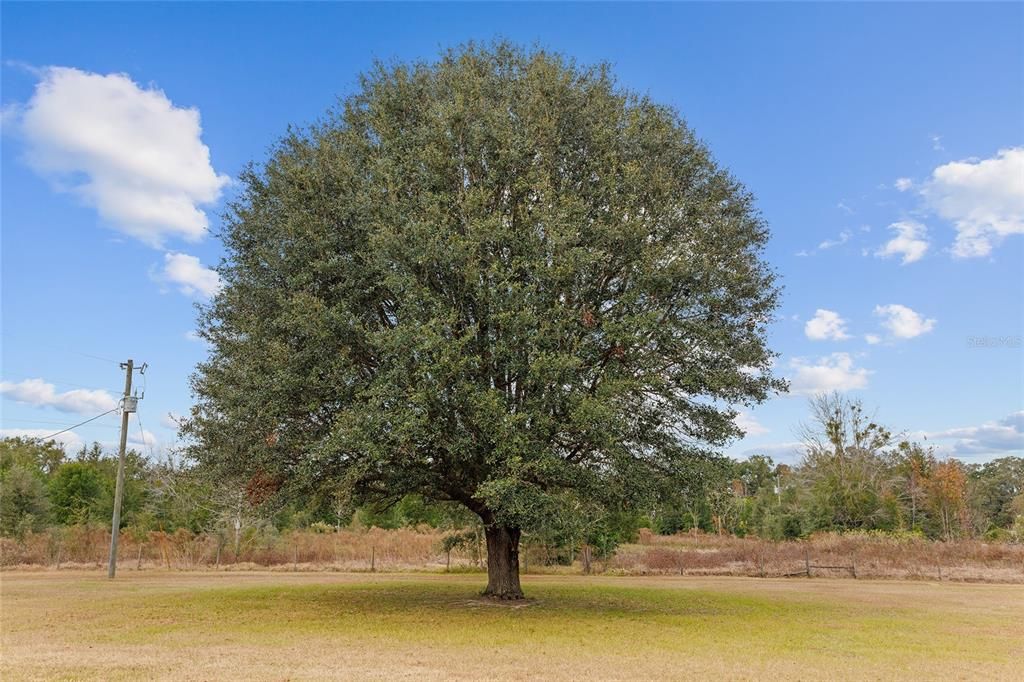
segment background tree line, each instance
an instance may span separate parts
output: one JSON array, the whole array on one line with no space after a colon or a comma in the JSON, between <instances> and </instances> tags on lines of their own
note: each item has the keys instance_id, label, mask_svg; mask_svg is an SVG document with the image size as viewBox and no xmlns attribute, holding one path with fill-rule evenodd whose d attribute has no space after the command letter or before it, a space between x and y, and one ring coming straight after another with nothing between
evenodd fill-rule
<instances>
[{"instance_id":1,"label":"background tree line","mask_svg":"<svg viewBox=\"0 0 1024 682\"><path fill-rule=\"evenodd\" d=\"M810 422L802 427L803 457L796 465L776 463L767 455L755 455L741 462L724 457L695 459L690 470L676 479L663 497L670 502L645 511L613 512L578 502L532 532L530 542L550 549L548 556L560 563L573 561L581 550L601 556L610 554L619 543L632 541L641 527L666 535L690 530L782 540L805 537L817 531L871 531L916 534L938 540L973 537L999 541L1024 542L1024 458L1008 456L980 464L938 458L929 446L902 438L871 419L861 403L833 395L812 399ZM387 528L424 525L453 530L451 546L476 541L477 519L462 507L409 494L388 506L354 506L350 500L329 490L301 499L283 499L258 476L248 480L223 480L206 474L200 467L148 459L132 449L127 453L123 529L134 532L185 530L217 536L224 547L238 552L239 545L262 533L307 528L323 531L354 525ZM0 534L16 538L51 527L110 524L117 457L96 443L70 455L60 445L17 438L0 440Z\"/></svg>"}]
</instances>

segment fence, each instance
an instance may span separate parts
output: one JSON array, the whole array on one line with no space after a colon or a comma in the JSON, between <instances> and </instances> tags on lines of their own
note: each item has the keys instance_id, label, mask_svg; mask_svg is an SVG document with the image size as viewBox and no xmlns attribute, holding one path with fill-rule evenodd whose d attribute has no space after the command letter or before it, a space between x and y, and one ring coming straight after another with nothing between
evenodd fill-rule
<instances>
[{"instance_id":1,"label":"fence","mask_svg":"<svg viewBox=\"0 0 1024 682\"><path fill-rule=\"evenodd\" d=\"M572 566L556 565L565 558L543 545L526 544L520 549L521 568L524 573L585 572L633 575L727 575L761 577L845 577L1007 582L1024 583L1024 545L967 540L936 542L914 537L891 537L868 534L818 535L803 541L774 542L760 539L698 534L657 536L642 528L638 543L621 545L610 558L596 559L585 546L579 553L569 552ZM242 533L236 550L233 536L196 534L181 529L172 534L156 531L140 535L124 532L119 542L119 562L122 569L236 569L379 571L422 570L484 570L485 546L480 536L452 551L450 559L442 546L445 531L425 527L388 530L374 528L361 530L265 532ZM94 567L106 564L110 535L104 528L80 526L30 534L21 540L0 537L0 566Z\"/></svg>"},{"instance_id":2,"label":"fence","mask_svg":"<svg viewBox=\"0 0 1024 682\"><path fill-rule=\"evenodd\" d=\"M181 529L173 533L154 531L141 535L122 531L119 541L118 564L124 568L158 568L184 570L204 568L270 568L356 570L402 570L444 567L446 556L440 545L445 532L430 528L407 528L391 530L372 528L364 530L343 529L333 532L298 531L242 534L236 546L232 536L197 534ZM108 560L110 532L100 527L75 526L31 534L20 540L0 537L0 566L46 566L54 568L103 565ZM477 546L452 551L452 567L456 569L481 565L481 554Z\"/></svg>"},{"instance_id":3,"label":"fence","mask_svg":"<svg viewBox=\"0 0 1024 682\"><path fill-rule=\"evenodd\" d=\"M821 534L802 541L775 542L761 539L686 533L673 536L657 536L642 530L639 543L621 546L605 568L606 572L639 575L673 574L682 575L738 575L756 577L825 577L880 578L1013 582L1024 582L1024 544L990 543L973 540L938 542L916 537L898 537L870 534Z\"/></svg>"}]
</instances>

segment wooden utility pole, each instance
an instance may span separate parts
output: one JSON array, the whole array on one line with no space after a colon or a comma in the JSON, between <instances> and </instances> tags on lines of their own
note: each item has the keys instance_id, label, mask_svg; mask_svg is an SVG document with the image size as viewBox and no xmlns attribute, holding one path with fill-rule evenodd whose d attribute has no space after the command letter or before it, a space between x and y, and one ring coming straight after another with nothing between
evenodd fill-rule
<instances>
[{"instance_id":1,"label":"wooden utility pole","mask_svg":"<svg viewBox=\"0 0 1024 682\"><path fill-rule=\"evenodd\" d=\"M124 395L122 405L122 417L117 474L111 534L111 541L108 571L108 579L115 578L122 501L123 497L125 458L127 441L129 414L135 410L130 408L132 379L134 366L131 358L126 363L122 363L121 367L125 369L126 373Z\"/></svg>"}]
</instances>

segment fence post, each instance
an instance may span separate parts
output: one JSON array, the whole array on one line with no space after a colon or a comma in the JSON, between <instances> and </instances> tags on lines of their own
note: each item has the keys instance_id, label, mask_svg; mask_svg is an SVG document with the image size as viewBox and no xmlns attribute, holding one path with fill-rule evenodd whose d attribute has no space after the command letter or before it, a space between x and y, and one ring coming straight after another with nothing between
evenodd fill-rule
<instances>
[{"instance_id":1,"label":"fence post","mask_svg":"<svg viewBox=\"0 0 1024 682\"><path fill-rule=\"evenodd\" d=\"M855 562L855 557L851 557L851 572L853 579L857 579L856 569Z\"/></svg>"},{"instance_id":2,"label":"fence post","mask_svg":"<svg viewBox=\"0 0 1024 682\"><path fill-rule=\"evenodd\" d=\"M806 577L811 578L811 568L809 558L809 550L805 544L805 567Z\"/></svg>"},{"instance_id":3,"label":"fence post","mask_svg":"<svg viewBox=\"0 0 1024 682\"><path fill-rule=\"evenodd\" d=\"M375 572L375 546L371 546L371 572Z\"/></svg>"}]
</instances>

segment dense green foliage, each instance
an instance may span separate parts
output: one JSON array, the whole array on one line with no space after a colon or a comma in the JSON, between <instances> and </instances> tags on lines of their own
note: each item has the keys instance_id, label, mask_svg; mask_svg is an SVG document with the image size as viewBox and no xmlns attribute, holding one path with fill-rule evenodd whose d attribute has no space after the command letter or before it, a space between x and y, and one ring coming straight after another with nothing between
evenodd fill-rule
<instances>
[{"instance_id":1,"label":"dense green foliage","mask_svg":"<svg viewBox=\"0 0 1024 682\"><path fill-rule=\"evenodd\" d=\"M351 495L356 502L394 502L412 494L469 508L514 551L519 532L572 527L608 508L640 511L738 432L733 405L758 403L785 385L773 376L765 331L778 302L773 274L760 257L769 234L748 193L719 166L674 111L618 87L605 67L584 68L558 55L500 44L449 51L435 63L376 67L353 94L309 130L294 130L277 145L267 164L242 174L242 193L226 217L224 287L201 317L200 332L212 349L193 380L197 401L187 427L198 462L225 475L255 480L270 495Z\"/></svg>"},{"instance_id":2,"label":"dense green foliage","mask_svg":"<svg viewBox=\"0 0 1024 682\"><path fill-rule=\"evenodd\" d=\"M817 531L865 530L897 533L911 532L935 539L971 537L1024 542L1024 457L1005 457L982 464L965 464L954 459L942 461L917 444L900 441L872 456L872 485L864 486L860 468L852 468L853 477L836 477L833 467L820 467L812 457L796 466L775 463L767 456L754 456L744 461L717 459L691 478L702 483L666 491L661 502L645 511L609 512L596 505L579 507L535 527L528 536L531 545L548 547L551 562L568 563L587 544L598 558L611 553L618 544L634 540L639 529L646 527L664 535L693 530L781 539L803 537ZM459 506L410 495L389 506L340 504L334 498L314 497L259 504L244 481L212 481L199 470L152 462L130 451L122 528L132 532L184 530L219 535L228 546L235 541L237 519L240 540L291 529L311 528L326 531L347 526L392 528L423 525L452 530L454 536L478 526L477 518ZM0 535L16 537L62 524L109 525L116 458L95 445L69 458L57 445L5 438L0 441Z\"/></svg>"},{"instance_id":3,"label":"dense green foliage","mask_svg":"<svg viewBox=\"0 0 1024 682\"><path fill-rule=\"evenodd\" d=\"M862 403L834 395L812 399L812 421L804 429L804 455L798 466L773 466L770 458L758 457L733 465L728 475L734 491L731 495L709 496L703 527L740 534L751 533L775 539L801 537L820 530L833 531L869 530L918 533L937 539L977 536L1024 541L1024 458L1008 456L982 464L965 464L955 459L938 460L931 450L897 436L865 415Z\"/></svg>"}]
</instances>

